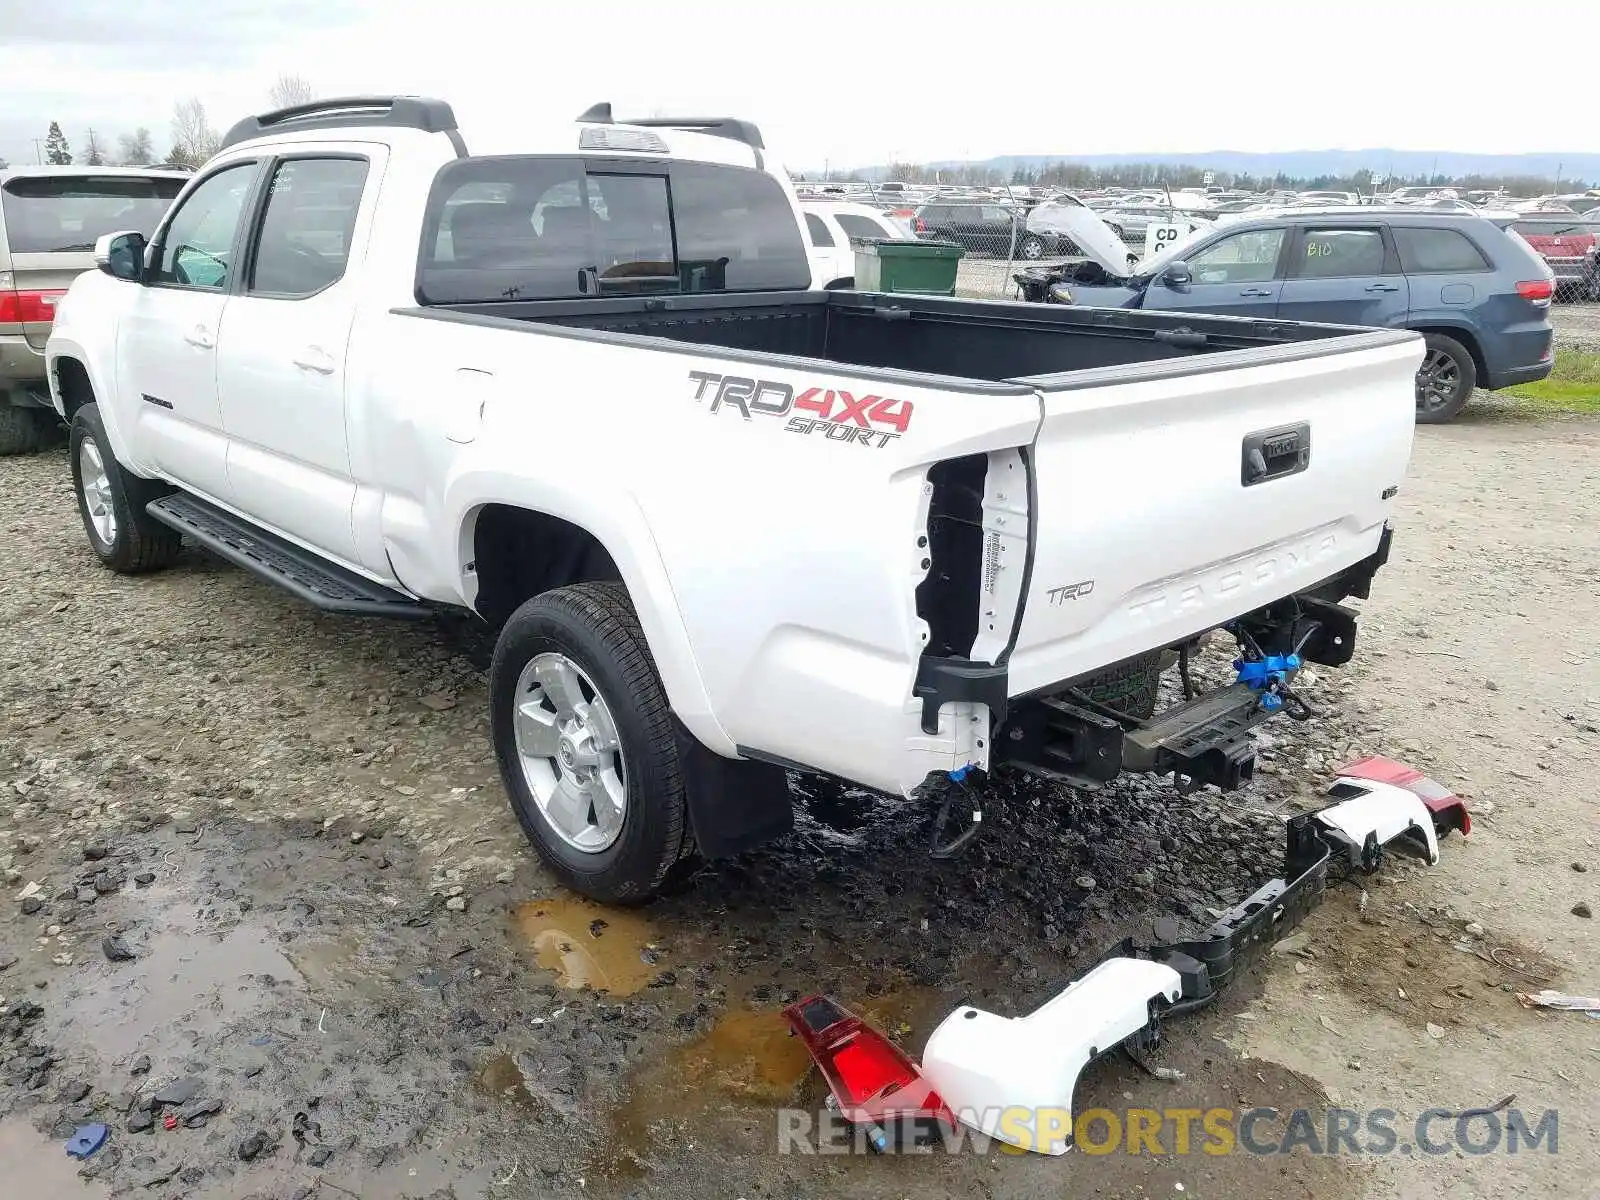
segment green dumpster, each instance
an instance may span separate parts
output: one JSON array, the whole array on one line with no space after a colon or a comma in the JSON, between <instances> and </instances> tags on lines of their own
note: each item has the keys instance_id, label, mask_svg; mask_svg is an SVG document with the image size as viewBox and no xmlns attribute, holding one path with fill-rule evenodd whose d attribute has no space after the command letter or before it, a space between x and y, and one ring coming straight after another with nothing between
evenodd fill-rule
<instances>
[{"instance_id":1,"label":"green dumpster","mask_svg":"<svg viewBox=\"0 0 1600 1200\"><path fill-rule=\"evenodd\" d=\"M962 247L953 243L906 239L865 239L856 245L854 287L858 291L912 294L955 295L958 263L964 252Z\"/></svg>"}]
</instances>

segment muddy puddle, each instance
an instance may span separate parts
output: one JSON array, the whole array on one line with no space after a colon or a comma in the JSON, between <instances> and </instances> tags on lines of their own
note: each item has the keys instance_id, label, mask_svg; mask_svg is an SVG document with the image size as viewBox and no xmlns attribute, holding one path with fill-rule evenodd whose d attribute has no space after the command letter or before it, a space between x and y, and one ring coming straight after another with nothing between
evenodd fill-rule
<instances>
[{"instance_id":1,"label":"muddy puddle","mask_svg":"<svg viewBox=\"0 0 1600 1200\"><path fill-rule=\"evenodd\" d=\"M516 929L534 952L540 966L554 973L560 986L571 989L588 989L621 997L640 990L660 973L660 954L653 925L633 910L608 908L574 896L566 895L532 901L515 910Z\"/></svg>"},{"instance_id":2,"label":"muddy puddle","mask_svg":"<svg viewBox=\"0 0 1600 1200\"><path fill-rule=\"evenodd\" d=\"M624 1100L609 1114L603 1151L589 1166L597 1180L618 1184L641 1179L650 1171L646 1155L675 1131L693 1132L696 1142L720 1142L730 1154L765 1150L765 1144L748 1144L750 1138L769 1139L776 1109L795 1104L814 1109L822 1104L826 1090L802 1042L791 1034L780 1010L735 1008L722 1015L704 1034L641 1065L627 1081ZM853 1009L904 1047L918 1047L951 1006L930 989L909 988L859 1003Z\"/></svg>"},{"instance_id":3,"label":"muddy puddle","mask_svg":"<svg viewBox=\"0 0 1600 1200\"><path fill-rule=\"evenodd\" d=\"M27 1121L19 1117L0 1121L0 1165L5 1181L0 1187L0 1195L27 1200L105 1200L110 1191L104 1185L81 1179L78 1175L79 1164L64 1153L62 1144L45 1140Z\"/></svg>"},{"instance_id":4,"label":"muddy puddle","mask_svg":"<svg viewBox=\"0 0 1600 1200\"><path fill-rule=\"evenodd\" d=\"M99 959L98 946L80 945L77 953L90 960L60 1001L71 1029L107 1057L117 1062L142 1051L156 1053L170 1030L179 1026L193 1039L209 1036L271 1006L277 991L299 985L300 975L260 927L242 925L220 935L183 919L185 905L179 896L152 888L147 904L150 911L160 913L160 928L132 928L123 937L138 956L134 962L113 964Z\"/></svg>"}]
</instances>

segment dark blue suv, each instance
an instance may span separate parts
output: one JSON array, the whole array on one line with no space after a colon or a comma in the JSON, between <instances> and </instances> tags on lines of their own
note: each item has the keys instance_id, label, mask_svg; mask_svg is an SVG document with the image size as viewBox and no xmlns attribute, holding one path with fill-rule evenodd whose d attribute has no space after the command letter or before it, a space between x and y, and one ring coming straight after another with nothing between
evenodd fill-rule
<instances>
[{"instance_id":1,"label":"dark blue suv","mask_svg":"<svg viewBox=\"0 0 1600 1200\"><path fill-rule=\"evenodd\" d=\"M1546 377L1553 366L1553 331L1547 313L1555 290L1554 276L1538 254L1509 227L1515 216L1393 207L1352 207L1333 209L1297 209L1245 215L1208 228L1116 278L1094 262L1035 269L1019 277L1026 298L1099 307L1127 307L1411 329L1424 335L1428 351L1417 377L1417 420L1448 422L1464 408L1475 388L1498 389Z\"/></svg>"}]
</instances>

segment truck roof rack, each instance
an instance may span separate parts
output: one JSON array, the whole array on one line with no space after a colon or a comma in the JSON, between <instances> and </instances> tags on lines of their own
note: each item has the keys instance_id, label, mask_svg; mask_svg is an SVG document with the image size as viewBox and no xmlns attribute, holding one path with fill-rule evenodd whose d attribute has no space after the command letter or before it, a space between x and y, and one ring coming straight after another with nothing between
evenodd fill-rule
<instances>
[{"instance_id":1,"label":"truck roof rack","mask_svg":"<svg viewBox=\"0 0 1600 1200\"><path fill-rule=\"evenodd\" d=\"M412 96L352 96L313 101L242 119L229 130L222 144L223 148L274 132L356 127L387 126L448 133L459 143L456 119L449 104L441 100ZM458 153L464 153L464 148L458 145Z\"/></svg>"},{"instance_id":2,"label":"truck roof rack","mask_svg":"<svg viewBox=\"0 0 1600 1200\"><path fill-rule=\"evenodd\" d=\"M759 128L754 123L737 118L719 117L674 117L614 118L610 102L601 102L591 107L578 117L578 121L599 124L623 124L645 127L670 128L706 134L741 142L758 151L765 148Z\"/></svg>"}]
</instances>

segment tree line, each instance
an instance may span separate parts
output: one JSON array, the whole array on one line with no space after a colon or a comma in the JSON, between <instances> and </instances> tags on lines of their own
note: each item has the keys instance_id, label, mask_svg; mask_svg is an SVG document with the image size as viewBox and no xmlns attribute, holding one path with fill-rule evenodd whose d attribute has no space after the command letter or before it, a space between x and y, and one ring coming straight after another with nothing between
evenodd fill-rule
<instances>
[{"instance_id":1,"label":"tree line","mask_svg":"<svg viewBox=\"0 0 1600 1200\"><path fill-rule=\"evenodd\" d=\"M113 149L92 126L87 129L76 155L58 120L51 120L41 150L45 165L74 165L162 166L191 169L199 167L221 148L223 134L211 125L205 106L197 97L175 103L170 125L170 148L164 158L158 158L153 132L144 125L118 136ZM283 73L269 89L268 98L272 110L308 102L317 96L314 87L301 76Z\"/></svg>"},{"instance_id":2,"label":"tree line","mask_svg":"<svg viewBox=\"0 0 1600 1200\"><path fill-rule=\"evenodd\" d=\"M977 164L942 167L908 163L890 163L882 177L917 184L947 184L985 186L1029 185L1088 191L1112 187L1203 187L1209 172L1212 185L1254 192L1276 189L1333 189L1370 193L1374 188L1374 173L1366 169L1343 175L1298 176L1280 172L1271 175L1227 172L1195 165L1133 162L1099 167L1065 160L1038 167L1016 167L1010 172ZM1441 174L1390 175L1381 186L1450 186L1467 189L1502 190L1515 195L1539 195L1563 188L1577 192L1591 185L1588 181L1519 175L1472 174L1460 179ZM833 178L859 182L868 178L864 172L856 171Z\"/></svg>"}]
</instances>

